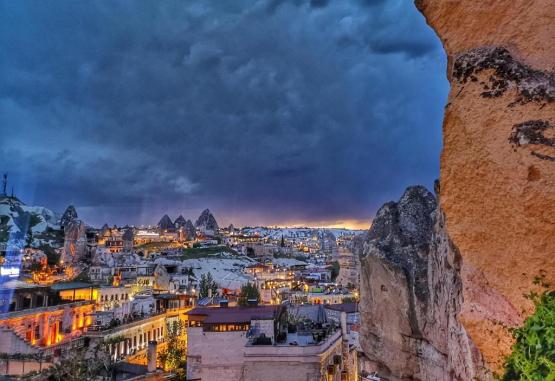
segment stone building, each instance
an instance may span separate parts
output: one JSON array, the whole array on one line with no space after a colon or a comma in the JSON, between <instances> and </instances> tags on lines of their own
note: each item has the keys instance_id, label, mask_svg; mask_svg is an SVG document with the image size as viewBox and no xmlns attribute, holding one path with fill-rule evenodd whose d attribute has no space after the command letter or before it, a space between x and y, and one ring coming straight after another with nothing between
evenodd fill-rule
<instances>
[{"instance_id":1,"label":"stone building","mask_svg":"<svg viewBox=\"0 0 555 381\"><path fill-rule=\"evenodd\" d=\"M287 311L284 306L266 305L249 307L198 307L188 312L188 330L187 379L191 380L214 381L223 379L251 381L261 380L318 381L338 381L342 380L353 381L357 380L356 367L352 367L351 351L341 329L324 322L305 322L295 325L289 324Z\"/></svg>"},{"instance_id":2,"label":"stone building","mask_svg":"<svg viewBox=\"0 0 555 381\"><path fill-rule=\"evenodd\" d=\"M94 303L89 300L75 300L59 303L60 299L59 290L46 286L38 286L15 280L3 283L0 288L0 303L3 307L0 314L0 353L13 354L17 353L42 355L46 359L59 357L72 349L83 345L82 335L91 322L89 315L93 311Z\"/></svg>"},{"instance_id":3,"label":"stone building","mask_svg":"<svg viewBox=\"0 0 555 381\"><path fill-rule=\"evenodd\" d=\"M122 236L123 250L123 252L129 253L133 252L134 244L134 236L133 229L129 228L124 231L124 232Z\"/></svg>"}]
</instances>

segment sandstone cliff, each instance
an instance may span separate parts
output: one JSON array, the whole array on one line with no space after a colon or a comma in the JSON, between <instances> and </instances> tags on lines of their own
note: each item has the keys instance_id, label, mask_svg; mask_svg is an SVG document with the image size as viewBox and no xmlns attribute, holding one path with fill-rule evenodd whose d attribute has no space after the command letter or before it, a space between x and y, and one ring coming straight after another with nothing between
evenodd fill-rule
<instances>
[{"instance_id":1,"label":"sandstone cliff","mask_svg":"<svg viewBox=\"0 0 555 381\"><path fill-rule=\"evenodd\" d=\"M360 341L366 357L374 364L380 375L392 380L470 380L476 378L484 380L491 378L484 366L482 358L457 319L462 300L462 286L460 274L461 262L460 254L445 232L443 216L433 195L423 187L412 187L407 189L399 201L387 203L379 210L363 245L363 253L361 277L361 298L360 308L362 319Z\"/></svg>"},{"instance_id":2,"label":"sandstone cliff","mask_svg":"<svg viewBox=\"0 0 555 381\"><path fill-rule=\"evenodd\" d=\"M555 55L555 8L551 0L495 0L489 1L417 0L416 4L443 43L448 57L448 76L451 86L443 127L444 144L441 160L441 207L445 214L447 232L462 255L463 302L459 319L493 370L499 370L511 344L507 327L520 325L533 306L522 295L530 291L535 277L544 275L546 283L555 284L555 108L553 102L555 91L553 67Z\"/></svg>"}]
</instances>

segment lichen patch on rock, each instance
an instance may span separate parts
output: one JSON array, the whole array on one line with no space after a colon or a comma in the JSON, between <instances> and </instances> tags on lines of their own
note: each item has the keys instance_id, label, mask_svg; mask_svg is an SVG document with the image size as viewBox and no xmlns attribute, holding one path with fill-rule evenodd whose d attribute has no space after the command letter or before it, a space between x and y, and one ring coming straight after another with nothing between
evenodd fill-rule
<instances>
[{"instance_id":1,"label":"lichen patch on rock","mask_svg":"<svg viewBox=\"0 0 555 381\"><path fill-rule=\"evenodd\" d=\"M513 87L517 89L519 96L515 102L510 105L523 104L530 102L552 102L555 98L555 75L551 73L533 69L515 59L508 50L502 47L479 47L459 55L455 60L452 75L459 83L478 82L478 74L487 70L494 71L486 80L479 83L483 89L481 96L487 98L500 97L508 90Z\"/></svg>"},{"instance_id":2,"label":"lichen patch on rock","mask_svg":"<svg viewBox=\"0 0 555 381\"><path fill-rule=\"evenodd\" d=\"M553 126L548 121L542 120L530 120L525 122L516 124L513 127L512 133L509 138L509 142L515 146L518 147L525 145L534 145L555 148L555 138L545 136L546 132L553 129ZM532 151L531 154L541 159L546 160L555 161L555 156L544 154L536 151Z\"/></svg>"}]
</instances>

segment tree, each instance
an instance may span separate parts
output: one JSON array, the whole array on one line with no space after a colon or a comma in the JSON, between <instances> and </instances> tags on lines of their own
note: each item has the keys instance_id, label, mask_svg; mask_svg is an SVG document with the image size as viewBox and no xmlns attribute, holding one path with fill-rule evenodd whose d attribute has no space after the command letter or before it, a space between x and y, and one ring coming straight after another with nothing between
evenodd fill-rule
<instances>
[{"instance_id":1,"label":"tree","mask_svg":"<svg viewBox=\"0 0 555 381\"><path fill-rule=\"evenodd\" d=\"M13 220L16 225L21 233L23 234L26 241L26 247L30 247L32 243L33 239L33 235L32 228L41 222L42 222L42 218L37 213L29 212L25 212L21 207L17 206L15 208L17 215L13 217Z\"/></svg>"},{"instance_id":2,"label":"tree","mask_svg":"<svg viewBox=\"0 0 555 381\"><path fill-rule=\"evenodd\" d=\"M44 269L43 268L40 262L38 262L34 261L29 267L29 271L32 273L37 273Z\"/></svg>"},{"instance_id":3,"label":"tree","mask_svg":"<svg viewBox=\"0 0 555 381\"><path fill-rule=\"evenodd\" d=\"M35 213L30 213L30 214L28 218L28 226L26 238L26 247L31 247L31 246L33 242L33 233L32 228L42 221L41 217L37 214Z\"/></svg>"},{"instance_id":4,"label":"tree","mask_svg":"<svg viewBox=\"0 0 555 381\"><path fill-rule=\"evenodd\" d=\"M0 242L6 242L9 240L10 232L10 226L0 224Z\"/></svg>"},{"instance_id":5,"label":"tree","mask_svg":"<svg viewBox=\"0 0 555 381\"><path fill-rule=\"evenodd\" d=\"M60 254L53 248L49 245L48 244L44 244L40 246L40 250L44 252L47 257L47 263L49 266L53 266L57 264L58 263L60 258Z\"/></svg>"},{"instance_id":6,"label":"tree","mask_svg":"<svg viewBox=\"0 0 555 381\"><path fill-rule=\"evenodd\" d=\"M285 247L285 242L284 237L282 234L281 239L280 245L282 248Z\"/></svg>"},{"instance_id":7,"label":"tree","mask_svg":"<svg viewBox=\"0 0 555 381\"><path fill-rule=\"evenodd\" d=\"M160 352L158 358L163 369L167 371L171 371L175 373L177 378L173 380L185 380L185 374L184 370L186 365L186 345L184 337L184 330L181 320L176 320L170 326L170 323L167 324L167 332L166 339L167 345L165 349Z\"/></svg>"},{"instance_id":8,"label":"tree","mask_svg":"<svg viewBox=\"0 0 555 381\"><path fill-rule=\"evenodd\" d=\"M111 377L114 369L114 364L112 358L108 352L105 344L99 344L88 350L82 349L73 351L61 360L50 367L42 371L42 375L49 381L71 381L92 380L98 377Z\"/></svg>"},{"instance_id":9,"label":"tree","mask_svg":"<svg viewBox=\"0 0 555 381\"><path fill-rule=\"evenodd\" d=\"M209 293L209 290L211 290L211 294L214 296L217 292L219 286L218 285L213 278L211 273L209 272L206 274L202 274L201 277L199 284L199 296L202 297L207 297Z\"/></svg>"},{"instance_id":10,"label":"tree","mask_svg":"<svg viewBox=\"0 0 555 381\"><path fill-rule=\"evenodd\" d=\"M243 306L249 305L248 304L248 300L256 299L257 302L260 301L260 294L258 288L254 285L249 282L249 283L246 284L242 286L240 294L238 300L238 305Z\"/></svg>"},{"instance_id":11,"label":"tree","mask_svg":"<svg viewBox=\"0 0 555 381\"><path fill-rule=\"evenodd\" d=\"M334 261L331 265L332 266L328 266L328 268L331 272L330 276L332 281L336 281L335 280L339 274L340 267L338 261Z\"/></svg>"}]
</instances>

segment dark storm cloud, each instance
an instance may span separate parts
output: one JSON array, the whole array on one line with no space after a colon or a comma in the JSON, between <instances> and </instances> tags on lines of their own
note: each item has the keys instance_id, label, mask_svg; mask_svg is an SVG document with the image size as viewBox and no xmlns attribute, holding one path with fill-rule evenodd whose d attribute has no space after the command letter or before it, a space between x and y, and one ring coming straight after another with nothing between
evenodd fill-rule
<instances>
[{"instance_id":1,"label":"dark storm cloud","mask_svg":"<svg viewBox=\"0 0 555 381\"><path fill-rule=\"evenodd\" d=\"M329 0L310 0L310 4L312 7L319 8L327 6L329 2Z\"/></svg>"},{"instance_id":2,"label":"dark storm cloud","mask_svg":"<svg viewBox=\"0 0 555 381\"><path fill-rule=\"evenodd\" d=\"M183 2L0 2L0 94L1 170L10 171L18 192L27 202L46 205L59 210L72 201L92 223L154 223L162 212L193 214L208 206L222 219L239 223L271 223L349 219L369 219L382 202L398 197L405 186L415 183L430 185L438 172L441 116L447 90L443 54L438 41L410 2L374 2L370 8L360 1L211 1Z\"/></svg>"},{"instance_id":3,"label":"dark storm cloud","mask_svg":"<svg viewBox=\"0 0 555 381\"><path fill-rule=\"evenodd\" d=\"M381 6L386 2L389 0L358 0L361 5L369 7L380 6Z\"/></svg>"}]
</instances>

